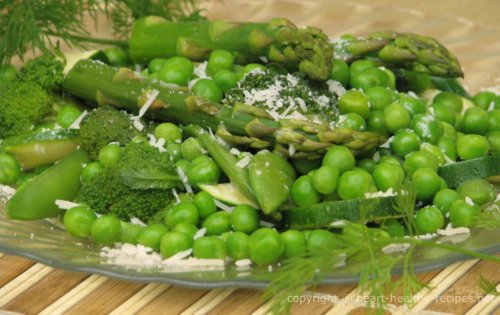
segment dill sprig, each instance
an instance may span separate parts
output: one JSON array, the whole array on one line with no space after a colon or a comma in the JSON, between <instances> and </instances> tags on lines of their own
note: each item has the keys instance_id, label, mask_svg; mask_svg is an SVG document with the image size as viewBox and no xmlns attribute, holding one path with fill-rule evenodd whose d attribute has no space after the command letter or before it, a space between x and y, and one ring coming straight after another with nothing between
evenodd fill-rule
<instances>
[{"instance_id":1,"label":"dill sprig","mask_svg":"<svg viewBox=\"0 0 500 315\"><path fill-rule=\"evenodd\" d=\"M127 42L122 40L129 31L134 20L147 15L158 15L170 20L201 19L201 10L197 9L194 0L68 0L2 0L0 4L0 64L8 64L14 56L23 57L27 52L39 50L44 53L54 53L57 49L61 40L71 47L78 47L85 48L90 43L110 45L127 46ZM98 18L103 17L111 20L119 39L107 39L91 37L86 23L89 19L96 24Z\"/></svg>"},{"instance_id":2,"label":"dill sprig","mask_svg":"<svg viewBox=\"0 0 500 315\"><path fill-rule=\"evenodd\" d=\"M367 226L366 214L377 205L376 199L368 200L361 203L360 211L361 217L360 221L346 223L341 233L337 235L339 241L328 248L286 260L283 266L277 269L271 282L266 291L265 298L273 297L269 312L278 314L289 313L292 299L290 297L303 295L307 286L315 286L330 275L343 256L351 274L359 277L358 288L360 292L369 296L366 307L375 313L382 313L388 308L386 296L400 292L406 305L411 306L414 295L427 285L417 278L414 267L415 251L420 247L430 247L482 259L500 262L500 257L469 250L458 245L445 244L430 240L423 240L413 237L416 233L414 216L415 208L415 194L410 183L406 181L399 190L395 198L394 208L399 213L411 237L393 238L388 238L380 228L371 228ZM393 244L405 245L405 250L394 253L384 253L383 248ZM481 285L490 292L494 293L491 284L483 280ZM401 267L401 276L394 280L393 275L396 266Z\"/></svg>"}]
</instances>

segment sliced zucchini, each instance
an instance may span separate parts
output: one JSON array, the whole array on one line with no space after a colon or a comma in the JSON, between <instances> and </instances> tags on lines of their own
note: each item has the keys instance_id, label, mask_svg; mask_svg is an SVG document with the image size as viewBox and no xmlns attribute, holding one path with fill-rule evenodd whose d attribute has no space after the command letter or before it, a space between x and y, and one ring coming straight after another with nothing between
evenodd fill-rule
<instances>
[{"instance_id":1,"label":"sliced zucchini","mask_svg":"<svg viewBox=\"0 0 500 315\"><path fill-rule=\"evenodd\" d=\"M366 219L392 216L396 214L393 208L393 203L394 197L378 197L380 198L344 200L325 202L310 206L293 208L282 211L283 218L285 226L292 229L302 229L323 228L330 227L332 223L342 220L349 221L356 221L360 220L360 208L363 202L375 203L366 215Z\"/></svg>"},{"instance_id":2,"label":"sliced zucchini","mask_svg":"<svg viewBox=\"0 0 500 315\"><path fill-rule=\"evenodd\" d=\"M442 166L438 169L438 173L446 182L451 189L457 187L464 182L471 179L484 178L495 176L500 174L500 155L491 155L474 159L449 164Z\"/></svg>"}]
</instances>

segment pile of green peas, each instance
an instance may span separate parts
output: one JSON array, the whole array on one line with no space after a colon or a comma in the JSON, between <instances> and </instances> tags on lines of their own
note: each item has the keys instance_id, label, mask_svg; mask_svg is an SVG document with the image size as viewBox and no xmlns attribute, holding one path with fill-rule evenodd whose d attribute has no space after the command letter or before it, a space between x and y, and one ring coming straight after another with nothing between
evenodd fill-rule
<instances>
[{"instance_id":1,"label":"pile of green peas","mask_svg":"<svg viewBox=\"0 0 500 315\"><path fill-rule=\"evenodd\" d=\"M417 211L416 219L419 233L432 233L445 226L445 215L449 215L452 226L469 226L480 205L474 199L473 204L465 203L466 193L462 192L460 200L452 208L451 204L443 208L441 199L459 194L455 191L448 189L446 183L437 173L438 168L447 163L478 158L491 154L500 154L500 97L492 92L479 92L469 102L453 92L439 92L429 103L412 93L401 93L396 91L394 74L388 69L378 68L372 60L358 60L349 65L342 61L335 60L330 78L338 81L349 90L339 98L338 107L342 115L337 126L363 131L367 130L389 138L388 142L377 150L373 156L356 160L351 151L340 145L329 149L321 161L294 161L295 168L301 174L291 186L291 197L295 205L305 207L325 201L346 200L364 198L375 192L396 191L408 176L411 180L417 201L428 206ZM492 186L483 182L483 193L492 197Z\"/></svg>"},{"instance_id":2,"label":"pile of green peas","mask_svg":"<svg viewBox=\"0 0 500 315\"><path fill-rule=\"evenodd\" d=\"M258 64L249 64L245 66L239 66L234 64L234 56L230 51L224 50L214 50L207 61L205 70L207 77L203 77L199 78L195 73L195 67L192 61L184 57L175 56L167 59L161 58L153 59L142 73L142 75L159 80L166 83L175 84L181 86L188 86L192 80L196 79L191 87L192 92L197 95L204 97L214 102L219 103L224 98L224 93L235 87L245 74L257 68L264 70L265 66Z\"/></svg>"},{"instance_id":3,"label":"pile of green peas","mask_svg":"<svg viewBox=\"0 0 500 315\"><path fill-rule=\"evenodd\" d=\"M63 223L69 234L75 237L90 237L94 243L102 245L111 245L117 242L140 244L160 253L165 259L181 252L192 249L193 257L203 259L224 259L228 257L234 260L249 259L256 264L263 265L273 264L281 259L285 259L327 247L337 241L335 234L323 229L301 231L297 230L288 230L281 233L272 228L261 227L259 215L256 209L248 205L238 205L230 212L218 210L211 195L204 191L196 194L193 201L178 203L164 215L164 223L143 226L121 221L112 215L97 216L88 206L82 205L71 208L65 212ZM204 229L204 235L198 235L200 229Z\"/></svg>"}]
</instances>

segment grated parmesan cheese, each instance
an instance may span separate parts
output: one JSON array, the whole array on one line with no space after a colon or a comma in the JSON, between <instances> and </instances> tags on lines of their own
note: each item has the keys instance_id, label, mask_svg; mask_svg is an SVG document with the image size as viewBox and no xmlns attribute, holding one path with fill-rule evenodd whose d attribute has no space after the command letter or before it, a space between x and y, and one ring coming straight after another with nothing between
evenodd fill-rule
<instances>
[{"instance_id":1,"label":"grated parmesan cheese","mask_svg":"<svg viewBox=\"0 0 500 315\"><path fill-rule=\"evenodd\" d=\"M56 200L55 203L60 209L67 210L75 207L80 206L80 204L69 201L63 200Z\"/></svg>"},{"instance_id":2,"label":"grated parmesan cheese","mask_svg":"<svg viewBox=\"0 0 500 315\"><path fill-rule=\"evenodd\" d=\"M155 89L153 89L149 94L147 99L143 106L140 108L138 116L140 118L144 116L144 115L153 103L159 94L159 91Z\"/></svg>"},{"instance_id":3,"label":"grated parmesan cheese","mask_svg":"<svg viewBox=\"0 0 500 315\"><path fill-rule=\"evenodd\" d=\"M214 201L217 207L222 210L231 213L233 211L234 207L232 207L216 199L214 199Z\"/></svg>"},{"instance_id":4,"label":"grated parmesan cheese","mask_svg":"<svg viewBox=\"0 0 500 315\"><path fill-rule=\"evenodd\" d=\"M188 179L184 172L184 170L180 167L178 167L177 170L177 172L185 188L186 192L191 193L193 193L193 190L190 184L189 183Z\"/></svg>"},{"instance_id":5,"label":"grated parmesan cheese","mask_svg":"<svg viewBox=\"0 0 500 315\"><path fill-rule=\"evenodd\" d=\"M250 163L251 159L251 157L250 156L246 156L240 160L236 163L236 166L240 168L244 168Z\"/></svg>"},{"instance_id":6,"label":"grated parmesan cheese","mask_svg":"<svg viewBox=\"0 0 500 315\"><path fill-rule=\"evenodd\" d=\"M81 114L80 114L78 118L69 126L69 129L80 129L80 125L83 119L88 115L88 111L86 110Z\"/></svg>"}]
</instances>

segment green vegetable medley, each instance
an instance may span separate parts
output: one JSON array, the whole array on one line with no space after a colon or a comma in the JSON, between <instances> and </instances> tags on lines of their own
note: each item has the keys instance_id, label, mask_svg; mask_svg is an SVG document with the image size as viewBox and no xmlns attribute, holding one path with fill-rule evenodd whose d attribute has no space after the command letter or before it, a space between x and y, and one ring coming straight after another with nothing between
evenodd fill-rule
<instances>
[{"instance_id":1,"label":"green vegetable medley","mask_svg":"<svg viewBox=\"0 0 500 315\"><path fill-rule=\"evenodd\" d=\"M380 289L390 282L391 269L397 262L406 265L401 285L409 295L420 288L411 268L411 256L417 246L431 246L483 258L499 259L434 241L442 230L461 228L500 228L498 189L492 184L500 172L500 96L484 90L471 97L455 78L464 75L454 55L434 39L414 34L375 32L364 38L347 35L333 44L321 30L312 27L298 28L286 19L274 19L268 23L240 23L196 18L173 22L155 15L136 19L127 42L95 52L90 58L77 61L63 76L64 60L47 48L45 54L26 63L20 70L6 63L0 70L0 183L17 188L5 207L8 217L17 221L59 217L70 235L104 246L120 243L142 244L168 258L188 251L194 258L239 260L248 259L257 266L279 265L268 291L277 295L276 312L286 308L285 294L298 294L307 282L322 279L342 258L349 264L365 263L357 272L362 288L375 295L384 294ZM391 252L383 250L392 244L407 245L406 250Z\"/></svg>"}]
</instances>

